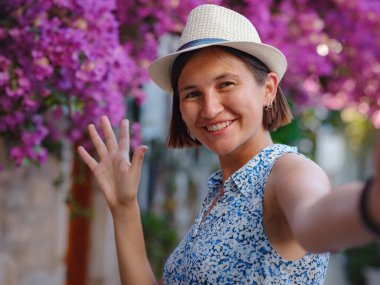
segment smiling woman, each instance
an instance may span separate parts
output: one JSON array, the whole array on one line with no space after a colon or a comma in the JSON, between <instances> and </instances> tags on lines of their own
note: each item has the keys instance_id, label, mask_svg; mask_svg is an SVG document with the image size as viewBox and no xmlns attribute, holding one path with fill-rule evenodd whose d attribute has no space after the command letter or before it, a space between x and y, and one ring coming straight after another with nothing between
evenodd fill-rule
<instances>
[{"instance_id":1,"label":"smiling woman","mask_svg":"<svg viewBox=\"0 0 380 285\"><path fill-rule=\"evenodd\" d=\"M330 252L372 241L380 226L380 213L376 210L380 201L380 172L362 192L362 184L352 184L333 189L326 174L319 166L299 153L295 147L273 143L269 132L289 122L292 118L279 84L286 70L287 62L283 54L275 47L262 43L256 29L249 20L234 11L215 5L201 5L191 12L180 40L178 50L153 62L148 69L153 81L173 96L172 116L168 144L173 147L182 147L203 144L219 157L220 169L210 176L207 195L193 225L184 238L166 261L161 281L166 284L323 284ZM94 125L89 126L90 135L101 160L97 162L82 146L77 150L97 178L113 216L120 273L123 284L156 284L158 279L153 275L146 253L137 197L143 156L147 149L146 145L138 147L130 161L128 120L123 120L120 127L120 137L118 142L107 117L101 119L105 142L101 139ZM360 212L358 207L360 199L362 204ZM366 218L363 223L362 216L364 212ZM380 161L380 151L376 159Z\"/></svg>"},{"instance_id":2,"label":"smiling woman","mask_svg":"<svg viewBox=\"0 0 380 285\"><path fill-rule=\"evenodd\" d=\"M172 111L168 141L168 145L171 147L189 147L200 144L200 142L190 135L183 120L179 105L180 99L178 95L178 81L184 67L200 50L194 50L180 55L175 60L171 69L171 83L174 94L173 98ZM214 52L213 55L217 57L222 61L227 60L223 56L223 54L227 53L229 57L233 56L235 60L240 59L239 65L244 64L243 69L251 72L257 83L260 86L265 84L268 78L268 73L270 72L267 66L258 59L246 53L233 48L222 46L213 47L214 50L219 50L219 55ZM273 131L291 121L292 117L288 104L279 85L277 87L277 91L275 96L270 105L266 106L262 122L265 130ZM237 77L240 73L240 70L237 71ZM226 82L223 84L230 84L232 83ZM224 62L224 64L228 64L228 62ZM223 74L224 78L227 74ZM200 67L195 67L200 69Z\"/></svg>"},{"instance_id":3,"label":"smiling woman","mask_svg":"<svg viewBox=\"0 0 380 285\"><path fill-rule=\"evenodd\" d=\"M179 78L178 84L179 94L175 91L174 96L179 96L180 113L189 132L199 141L219 156L236 151L240 152L244 150L245 146L249 146L251 140L256 140L255 146L257 151L267 145L270 141L269 133L264 128L262 124L262 115L265 106L271 105L274 98L277 85L277 76L273 73L268 73L267 78L262 85L259 85L252 73L241 60L226 52L215 47L210 47L198 51L184 67ZM248 151L246 155L251 155Z\"/></svg>"}]
</instances>

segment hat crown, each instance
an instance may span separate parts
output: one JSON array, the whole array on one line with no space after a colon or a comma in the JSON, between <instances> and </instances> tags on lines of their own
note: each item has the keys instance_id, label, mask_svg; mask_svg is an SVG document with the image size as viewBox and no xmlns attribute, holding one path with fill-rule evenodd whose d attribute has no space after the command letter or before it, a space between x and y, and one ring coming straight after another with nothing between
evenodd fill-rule
<instances>
[{"instance_id":1,"label":"hat crown","mask_svg":"<svg viewBox=\"0 0 380 285\"><path fill-rule=\"evenodd\" d=\"M244 16L234 11L227 8L211 4L204 4L193 9L190 13L185 27L179 41L179 47L177 51L161 57L155 61L149 66L148 70L151 77L156 84L169 93L173 94L171 79L172 66L178 56L183 53L205 48L212 46L223 46L233 48L239 50L257 58L263 62L269 69L277 74L280 82L287 68L287 62L285 57L280 50L270 45L261 42L258 32L252 23Z\"/></svg>"},{"instance_id":2,"label":"hat crown","mask_svg":"<svg viewBox=\"0 0 380 285\"><path fill-rule=\"evenodd\" d=\"M261 43L261 40L256 29L249 20L240 14L227 8L210 4L205 4L193 9L189 15L187 23L179 40L179 48L190 42L202 39L219 39L231 41L245 41Z\"/></svg>"}]
</instances>

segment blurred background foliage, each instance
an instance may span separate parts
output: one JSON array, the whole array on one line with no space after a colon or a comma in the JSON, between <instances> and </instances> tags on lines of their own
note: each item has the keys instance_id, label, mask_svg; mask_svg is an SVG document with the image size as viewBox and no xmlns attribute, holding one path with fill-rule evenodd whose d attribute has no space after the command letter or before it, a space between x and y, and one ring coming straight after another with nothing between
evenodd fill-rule
<instances>
[{"instance_id":1,"label":"blurred background foliage","mask_svg":"<svg viewBox=\"0 0 380 285\"><path fill-rule=\"evenodd\" d=\"M173 250L175 246L178 242L178 237L173 224L171 224L169 219L164 215L156 215L151 212L147 211L143 211L141 217L144 231L145 241L147 251L155 276L161 276L162 272L163 266L169 253Z\"/></svg>"}]
</instances>

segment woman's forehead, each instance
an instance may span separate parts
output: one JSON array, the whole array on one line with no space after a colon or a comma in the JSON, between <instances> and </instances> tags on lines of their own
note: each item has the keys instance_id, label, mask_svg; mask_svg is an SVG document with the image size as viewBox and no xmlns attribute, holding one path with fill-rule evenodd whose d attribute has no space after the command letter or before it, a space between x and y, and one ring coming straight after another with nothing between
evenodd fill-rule
<instances>
[{"instance_id":1,"label":"woman's forehead","mask_svg":"<svg viewBox=\"0 0 380 285\"><path fill-rule=\"evenodd\" d=\"M219 68L222 69L236 69L240 70L241 68L245 66L242 60L234 55L226 51L219 47L209 47L200 50L192 56L190 60L186 63L181 73L185 73L188 71L196 71L199 73L206 70L213 69L215 70Z\"/></svg>"}]
</instances>

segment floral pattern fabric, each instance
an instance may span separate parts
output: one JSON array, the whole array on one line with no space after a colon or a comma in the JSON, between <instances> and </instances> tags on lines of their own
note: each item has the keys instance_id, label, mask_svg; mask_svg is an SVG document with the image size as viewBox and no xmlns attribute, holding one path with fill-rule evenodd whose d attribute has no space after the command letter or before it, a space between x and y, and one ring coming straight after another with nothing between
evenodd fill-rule
<instances>
[{"instance_id":1,"label":"floral pattern fabric","mask_svg":"<svg viewBox=\"0 0 380 285\"><path fill-rule=\"evenodd\" d=\"M330 254L315 254L309 253L295 261L288 261L278 255L269 242L263 228L263 195L268 176L276 160L286 153L298 153L296 148L279 144L275 144L265 148L222 184L222 177L220 169L209 177L209 191L204 201L203 206L192 227L181 242L169 257L165 265L163 277L164 284L255 284L304 285L311 284L316 285L323 284ZM211 202L219 192L223 185L225 193L217 202L209 214L201 221Z\"/></svg>"}]
</instances>

